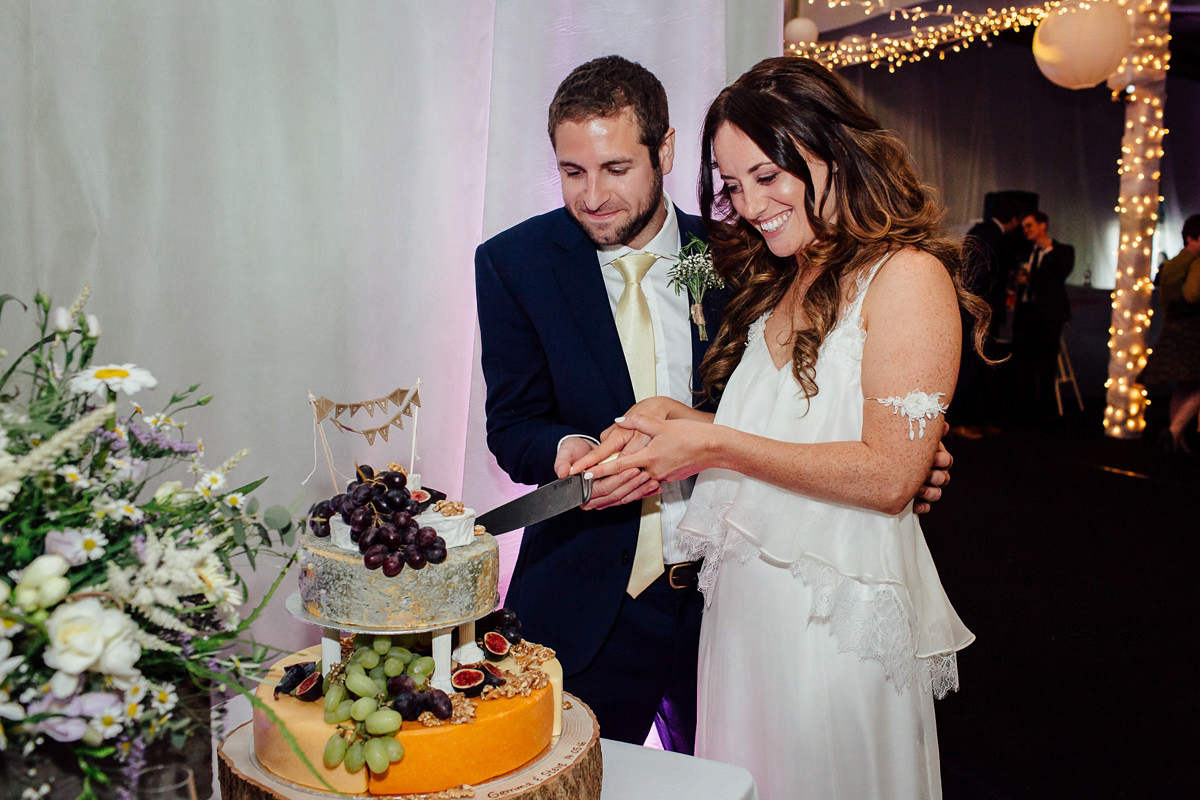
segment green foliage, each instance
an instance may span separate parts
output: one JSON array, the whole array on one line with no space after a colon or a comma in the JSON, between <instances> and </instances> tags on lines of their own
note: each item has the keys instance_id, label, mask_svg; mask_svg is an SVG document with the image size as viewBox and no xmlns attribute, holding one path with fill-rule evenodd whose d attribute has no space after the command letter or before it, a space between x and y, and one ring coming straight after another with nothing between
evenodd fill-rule
<instances>
[{"instance_id":1,"label":"green foliage","mask_svg":"<svg viewBox=\"0 0 1200 800\"><path fill-rule=\"evenodd\" d=\"M205 465L203 448L185 439L179 414L208 405L211 396L197 396L198 384L173 394L155 415L123 397L156 385L151 373L129 364L93 365L100 324L83 310L87 289L70 309L54 308L43 294L35 298L36 329L33 345L19 349L0 374L0 749L18 750L49 737L70 746L77 761L85 799L134 768L144 744L163 737L181 746L194 723L177 699L185 691L250 686L272 652L249 637L249 629L285 575L295 526L288 510L273 505L260 515L254 493L265 477L228 490L228 477L246 451L213 468ZM267 597L243 618L246 583L232 565L238 558L256 568L269 558L278 574ZM27 314L30 308L13 296L0 294L0 314L13 302ZM95 631L86 647L71 631Z\"/></svg>"}]
</instances>

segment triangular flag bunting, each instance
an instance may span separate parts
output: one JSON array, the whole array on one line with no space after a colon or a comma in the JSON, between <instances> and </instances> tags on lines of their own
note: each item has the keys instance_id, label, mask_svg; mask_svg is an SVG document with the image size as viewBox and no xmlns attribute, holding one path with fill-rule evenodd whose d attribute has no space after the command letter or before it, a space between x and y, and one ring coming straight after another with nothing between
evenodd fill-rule
<instances>
[{"instance_id":1,"label":"triangular flag bunting","mask_svg":"<svg viewBox=\"0 0 1200 800\"><path fill-rule=\"evenodd\" d=\"M334 417L338 417L346 411L349 405L340 403L335 405Z\"/></svg>"},{"instance_id":2,"label":"triangular flag bunting","mask_svg":"<svg viewBox=\"0 0 1200 800\"><path fill-rule=\"evenodd\" d=\"M377 429L377 431L380 436L385 442L388 440L389 426L385 425Z\"/></svg>"},{"instance_id":3,"label":"triangular flag bunting","mask_svg":"<svg viewBox=\"0 0 1200 800\"><path fill-rule=\"evenodd\" d=\"M320 397L313 401L314 408L317 413L317 422L322 421L329 416L330 412L334 405L332 401L324 397Z\"/></svg>"}]
</instances>

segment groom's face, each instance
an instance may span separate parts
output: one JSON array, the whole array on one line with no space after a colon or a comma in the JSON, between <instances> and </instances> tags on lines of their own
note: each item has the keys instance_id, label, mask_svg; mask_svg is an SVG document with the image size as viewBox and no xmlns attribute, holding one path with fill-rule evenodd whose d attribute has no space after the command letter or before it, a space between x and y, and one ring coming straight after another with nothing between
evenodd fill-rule
<instances>
[{"instance_id":1,"label":"groom's face","mask_svg":"<svg viewBox=\"0 0 1200 800\"><path fill-rule=\"evenodd\" d=\"M662 176L670 171L673 159L673 130L669 130L659 150L659 169L653 168L648 147L640 142L640 128L631 108L626 108L614 116L561 122L555 130L554 142L565 207L597 247L625 244L639 250L657 234L666 218Z\"/></svg>"}]
</instances>

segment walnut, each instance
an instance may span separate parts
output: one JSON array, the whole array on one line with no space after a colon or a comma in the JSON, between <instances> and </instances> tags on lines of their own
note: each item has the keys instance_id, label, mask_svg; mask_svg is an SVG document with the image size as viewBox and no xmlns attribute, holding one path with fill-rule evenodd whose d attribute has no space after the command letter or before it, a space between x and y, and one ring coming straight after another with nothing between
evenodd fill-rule
<instances>
[{"instance_id":1,"label":"walnut","mask_svg":"<svg viewBox=\"0 0 1200 800\"><path fill-rule=\"evenodd\" d=\"M523 641L510 648L510 655L519 666L523 668L540 665L549 661L555 657L555 651L548 647L531 643L527 641Z\"/></svg>"},{"instance_id":2,"label":"walnut","mask_svg":"<svg viewBox=\"0 0 1200 800\"><path fill-rule=\"evenodd\" d=\"M434 504L433 508L444 516L448 517L457 516L463 514L465 510L465 504L461 501L439 500Z\"/></svg>"}]
</instances>

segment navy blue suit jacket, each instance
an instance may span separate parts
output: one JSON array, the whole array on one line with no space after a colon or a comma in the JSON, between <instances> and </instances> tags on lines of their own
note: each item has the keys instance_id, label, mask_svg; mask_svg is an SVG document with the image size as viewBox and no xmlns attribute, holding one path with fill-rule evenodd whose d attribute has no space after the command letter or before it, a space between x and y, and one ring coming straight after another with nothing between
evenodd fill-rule
<instances>
[{"instance_id":1,"label":"navy blue suit jacket","mask_svg":"<svg viewBox=\"0 0 1200 800\"><path fill-rule=\"evenodd\" d=\"M514 482L540 485L557 479L553 467L560 438L574 433L597 436L634 403L633 391L594 247L578 224L561 208L523 222L483 243L476 251L476 288L485 381L488 447ZM637 536L639 503L595 511L574 510L526 529L506 601L521 617L524 632L533 640L554 647L567 675L583 669L594 657L613 626L629 578ZM726 293L711 290L704 296L708 329L715 334ZM675 209L683 242L690 233L705 238L702 220ZM697 376L706 344L692 325L693 376Z\"/></svg>"}]
</instances>

